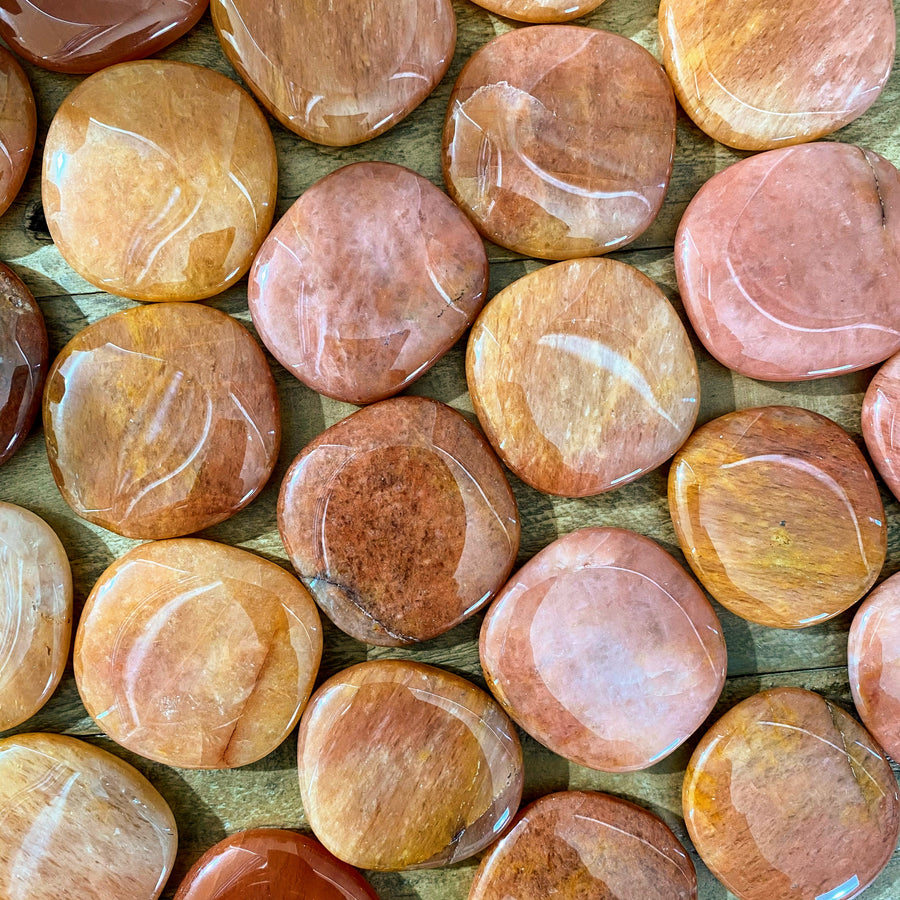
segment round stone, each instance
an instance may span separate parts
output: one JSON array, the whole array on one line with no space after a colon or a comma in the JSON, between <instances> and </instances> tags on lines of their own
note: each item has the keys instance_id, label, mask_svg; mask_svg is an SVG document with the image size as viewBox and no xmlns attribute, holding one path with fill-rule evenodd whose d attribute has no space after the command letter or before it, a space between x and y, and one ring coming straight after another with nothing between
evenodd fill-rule
<instances>
[{"instance_id":1,"label":"round stone","mask_svg":"<svg viewBox=\"0 0 900 900\"><path fill-rule=\"evenodd\" d=\"M655 284L635 268L606 258L564 262L532 272L501 291L487 304L470 333L466 363L467 381L475 411L487 437L507 466L526 483L547 493L573 497L596 495L632 481L666 461L689 435L697 416L699 395L697 367L690 341L676 312Z\"/></svg>"},{"instance_id":2,"label":"round stone","mask_svg":"<svg viewBox=\"0 0 900 900\"><path fill-rule=\"evenodd\" d=\"M886 555L885 514L875 480L862 454L845 431L829 419L807 410L787 407L766 407L738 411L713 420L697 430L674 458L669 475L669 507L679 544L696 575L716 600L736 614L752 622L780 628L798 628L820 623L844 611L867 592L878 576Z\"/></svg>"},{"instance_id":3,"label":"round stone","mask_svg":"<svg viewBox=\"0 0 900 900\"><path fill-rule=\"evenodd\" d=\"M270 113L290 130L311 141L330 146L347 146L366 141L388 130L421 104L443 77L453 57L456 39L456 22L451 0L367 0L364 16L356 5L323 0L309 0L291 7L291 15L284 15L282 0L211 0L212 19L226 56Z\"/></svg>"},{"instance_id":4,"label":"round stone","mask_svg":"<svg viewBox=\"0 0 900 900\"><path fill-rule=\"evenodd\" d=\"M259 828L240 832L221 841L207 851L191 868L175 894L175 900L328 900L379 900L374 891L354 868L338 860L316 841L295 832L271 828Z\"/></svg>"},{"instance_id":5,"label":"round stone","mask_svg":"<svg viewBox=\"0 0 900 900\"><path fill-rule=\"evenodd\" d=\"M631 771L651 766L680 746L709 716L726 680L726 647L717 616L699 587L670 555L650 539L622 529L593 527L570 533L539 552L508 582L489 611L481 630L480 659L488 685L508 714L529 734L557 754L581 765L609 772Z\"/></svg>"},{"instance_id":6,"label":"round stone","mask_svg":"<svg viewBox=\"0 0 900 900\"><path fill-rule=\"evenodd\" d=\"M480 864L467 900L546 900L547 896L565 900L616 898L620 900L697 900L697 880L692 862L674 834L658 817L631 803L602 793L571 791L546 795L522 810L510 831L493 847Z\"/></svg>"},{"instance_id":7,"label":"round stone","mask_svg":"<svg viewBox=\"0 0 900 900\"><path fill-rule=\"evenodd\" d=\"M315 834L332 853L352 865L373 870L395 870L449 865L478 853L501 835L518 807L523 785L522 753L513 725L489 696L469 682L446 671L410 661L384 660L361 663L331 678L316 692L301 720L298 745L300 787L304 810Z\"/></svg>"},{"instance_id":8,"label":"round stone","mask_svg":"<svg viewBox=\"0 0 900 900\"><path fill-rule=\"evenodd\" d=\"M520 21L531 23L549 23L569 21L586 14L599 6L604 0L472 0L478 5L496 14Z\"/></svg>"},{"instance_id":9,"label":"round stone","mask_svg":"<svg viewBox=\"0 0 900 900\"><path fill-rule=\"evenodd\" d=\"M530 256L553 259L591 256L615 249L633 240L649 226L659 211L667 189L674 154L676 110L672 88L660 66L647 50L625 37L579 26L538 26L505 32L477 51L462 70L451 95L443 140L443 176L450 194L485 237L502 246Z\"/></svg>"},{"instance_id":10,"label":"round stone","mask_svg":"<svg viewBox=\"0 0 900 900\"><path fill-rule=\"evenodd\" d=\"M321 608L338 627L357 639L376 645L395 646L425 640L445 632L484 606L504 584L517 555L520 531L515 499L499 463L480 433L457 412L433 399L411 396L386 400L359 411L326 430L303 450L285 475L278 503L278 526L291 562Z\"/></svg>"},{"instance_id":11,"label":"round stone","mask_svg":"<svg viewBox=\"0 0 900 900\"><path fill-rule=\"evenodd\" d=\"M189 534L220 522L248 504L264 486L274 468L280 441L280 421L274 380L259 346L242 325L222 312L200 305L160 304L124 310L83 329L64 347L49 371L44 398L44 427L51 470L62 495L78 516L131 538L156 539Z\"/></svg>"},{"instance_id":12,"label":"round stone","mask_svg":"<svg viewBox=\"0 0 900 900\"><path fill-rule=\"evenodd\" d=\"M29 290L8 267L0 262L0 464L9 459L27 437L39 409L48 363L48 344L46 328L40 308Z\"/></svg>"},{"instance_id":13,"label":"round stone","mask_svg":"<svg viewBox=\"0 0 900 900\"><path fill-rule=\"evenodd\" d=\"M40 518L28 510L0 501L0 731L10 729L31 717L47 702L58 684L66 664L71 639L73 594L71 572L66 552L53 530Z\"/></svg>"},{"instance_id":14,"label":"round stone","mask_svg":"<svg viewBox=\"0 0 900 900\"><path fill-rule=\"evenodd\" d=\"M42 200L50 233L61 255L83 278L104 291L141 301L198 300L220 293L246 273L271 224L276 196L277 164L274 143L264 116L246 92L231 80L209 69L184 63L152 60L120 64L96 73L79 84L60 105L48 132L43 161Z\"/></svg>"},{"instance_id":15,"label":"round stone","mask_svg":"<svg viewBox=\"0 0 900 900\"><path fill-rule=\"evenodd\" d=\"M900 353L887 361L879 370L870 383L865 395L862 407L861 420L862 431L868 451L879 472L895 496L900 497L900 400Z\"/></svg>"},{"instance_id":16,"label":"round stone","mask_svg":"<svg viewBox=\"0 0 900 900\"><path fill-rule=\"evenodd\" d=\"M305 191L275 227L257 255L249 278L248 299L254 324L267 347L285 367L315 391L352 404L368 403L398 393L429 369L468 329L487 297L488 265L482 241L471 224L447 196L418 174L400 166L379 162L364 162L338 169Z\"/></svg>"},{"instance_id":17,"label":"round stone","mask_svg":"<svg viewBox=\"0 0 900 900\"><path fill-rule=\"evenodd\" d=\"M22 734L0 740L0 807L3 811L3 838L0 842L0 897L32 896L35 887L43 900L71 900L75 897L106 897L121 900L157 900L171 872L177 849L176 821L163 798L137 770L103 750L70 737L47 734Z\"/></svg>"},{"instance_id":18,"label":"round stone","mask_svg":"<svg viewBox=\"0 0 900 900\"><path fill-rule=\"evenodd\" d=\"M889 76L894 57L896 29L892 0L791 0L775 5L767 0L661 0L658 16L663 60L681 106L704 132L726 145L745 150L763 150L813 140L841 128L864 113L878 97Z\"/></svg>"},{"instance_id":19,"label":"round stone","mask_svg":"<svg viewBox=\"0 0 900 900\"><path fill-rule=\"evenodd\" d=\"M8 51L0 46L0 217L7 210L17 195L26 176L35 145L36 135L36 111L34 98L26 74Z\"/></svg>"},{"instance_id":20,"label":"round stone","mask_svg":"<svg viewBox=\"0 0 900 900\"><path fill-rule=\"evenodd\" d=\"M85 74L121 62L153 55L185 34L200 19L208 4L208 0L59 0L25 0L0 5L0 35L17 52L34 64L58 72Z\"/></svg>"},{"instance_id":21,"label":"round stone","mask_svg":"<svg viewBox=\"0 0 900 900\"><path fill-rule=\"evenodd\" d=\"M74 673L82 702L99 727L117 743L147 758L181 768L230 768L257 761L280 745L297 722L311 692L322 654L321 624L314 602L299 582L280 567L247 551L210 541L188 538L141 544L114 562L95 584L80 619L74 649Z\"/></svg>"},{"instance_id":22,"label":"round stone","mask_svg":"<svg viewBox=\"0 0 900 900\"><path fill-rule=\"evenodd\" d=\"M773 381L809 380L857 370L884 360L900 348L900 314L895 300L900 274L900 174L891 163L872 152L841 143L817 143L768 151L734 164L709 180L693 198L682 219L676 236L675 259L680 294L696 332L711 354L726 366L746 376Z\"/></svg>"},{"instance_id":23,"label":"round stone","mask_svg":"<svg viewBox=\"0 0 900 900\"><path fill-rule=\"evenodd\" d=\"M860 894L887 864L897 840L900 815L897 782L886 759L868 732L845 712L812 692L795 688L781 688L754 695L728 711L701 740L688 764L683 787L684 815L690 837L706 865L739 900L827 900L847 900Z\"/></svg>"}]
</instances>

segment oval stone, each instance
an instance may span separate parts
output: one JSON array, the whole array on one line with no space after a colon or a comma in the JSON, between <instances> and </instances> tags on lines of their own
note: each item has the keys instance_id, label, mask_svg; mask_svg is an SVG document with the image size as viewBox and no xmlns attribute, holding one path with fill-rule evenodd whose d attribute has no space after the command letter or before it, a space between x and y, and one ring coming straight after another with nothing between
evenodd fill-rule
<instances>
[{"instance_id":1,"label":"oval stone","mask_svg":"<svg viewBox=\"0 0 900 900\"><path fill-rule=\"evenodd\" d=\"M870 383L864 398L861 414L862 433L869 453L879 472L894 495L900 498L900 414L900 354L896 354L882 366Z\"/></svg>"},{"instance_id":2,"label":"oval stone","mask_svg":"<svg viewBox=\"0 0 900 900\"><path fill-rule=\"evenodd\" d=\"M14 58L6 49L0 47L0 217L4 214L17 195L26 176L35 145L36 135L36 111L34 97L26 75Z\"/></svg>"},{"instance_id":3,"label":"oval stone","mask_svg":"<svg viewBox=\"0 0 900 900\"><path fill-rule=\"evenodd\" d=\"M884 360L900 348L900 315L896 301L896 286L900 278L900 174L891 163L871 151L840 143L817 143L769 151L746 159L713 176L692 199L680 223L675 244L676 273L681 297L695 330L709 352L730 369L750 377L778 381L814 379L854 371Z\"/></svg>"},{"instance_id":4,"label":"oval stone","mask_svg":"<svg viewBox=\"0 0 900 900\"><path fill-rule=\"evenodd\" d=\"M9 729L27 720L47 702L58 684L66 664L71 639L73 592L70 565L64 548L53 530L40 518L28 510L0 501L0 732Z\"/></svg>"},{"instance_id":5,"label":"oval stone","mask_svg":"<svg viewBox=\"0 0 900 900\"><path fill-rule=\"evenodd\" d=\"M276 196L277 164L274 143L266 119L247 93L231 80L207 68L179 62L152 60L119 64L92 75L76 87L61 104L50 126L43 156L42 200L49 230L61 255L82 277L103 291L143 301L203 299L222 292L246 273L271 224Z\"/></svg>"},{"instance_id":6,"label":"oval stone","mask_svg":"<svg viewBox=\"0 0 900 900\"><path fill-rule=\"evenodd\" d=\"M486 855L475 876L467 900L545 900L550 897L566 900L613 898L620 900L697 900L697 880L692 862L675 835L658 817L632 803L606 794L581 791L569 791L546 795L521 811L510 831Z\"/></svg>"},{"instance_id":7,"label":"oval stone","mask_svg":"<svg viewBox=\"0 0 900 900\"><path fill-rule=\"evenodd\" d=\"M884 510L874 476L850 436L831 420L808 410L786 407L765 407L734 412L709 422L695 432L675 457L669 473L669 507L679 544L696 575L717 601L739 616L762 625L785 628L798 628L816 624L839 614L861 598L876 581L886 555L886 531Z\"/></svg>"},{"instance_id":8,"label":"oval stone","mask_svg":"<svg viewBox=\"0 0 900 900\"><path fill-rule=\"evenodd\" d=\"M526 483L547 493L573 497L596 495L634 480L667 460L690 434L698 412L699 382L692 346L679 317L657 286L637 269L610 259L590 259L565 262L532 272L498 293L483 310L470 333L466 362L467 381L475 411L487 437L507 466Z\"/></svg>"},{"instance_id":9,"label":"oval stone","mask_svg":"<svg viewBox=\"0 0 900 900\"><path fill-rule=\"evenodd\" d=\"M173 867L177 846L176 822L164 799L138 771L106 751L70 737L37 733L17 735L0 740L0 814L3 820L3 838L0 842L0 897L34 896L29 890L38 885L41 900L71 900L76 897L101 897L119 900L154 900L160 895Z\"/></svg>"},{"instance_id":10,"label":"oval stone","mask_svg":"<svg viewBox=\"0 0 900 900\"><path fill-rule=\"evenodd\" d=\"M62 350L49 371L44 397L43 416L50 468L64 498L78 516L129 537L155 540L195 532L224 520L251 501L265 485L275 464L280 440L280 423L275 383L261 349L244 327L222 312L200 305L160 304L123 310L82 330Z\"/></svg>"},{"instance_id":11,"label":"oval stone","mask_svg":"<svg viewBox=\"0 0 900 900\"><path fill-rule=\"evenodd\" d=\"M32 294L11 269L0 262L0 464L6 461L18 448L28 435L41 404L41 398L48 365L48 341L43 315Z\"/></svg>"},{"instance_id":12,"label":"oval stone","mask_svg":"<svg viewBox=\"0 0 900 900\"><path fill-rule=\"evenodd\" d=\"M584 766L613 773L650 767L681 745L708 717L725 683L726 647L717 615L698 586L672 557L650 539L626 530L594 527L576 531L558 539L529 560L505 586L490 609L481 630L480 659L488 685L508 714L528 733L555 753Z\"/></svg>"},{"instance_id":13,"label":"oval stone","mask_svg":"<svg viewBox=\"0 0 900 900\"><path fill-rule=\"evenodd\" d=\"M450 0L368 0L364 12L353 4L336 4L331 0L309 0L291 7L291 15L284 15L282 0L211 0L212 17L222 48L234 67L270 113L290 130L311 141L330 146L347 146L366 141L388 130L421 104L442 78L452 60L456 40L456 19Z\"/></svg>"},{"instance_id":14,"label":"oval stone","mask_svg":"<svg viewBox=\"0 0 900 900\"><path fill-rule=\"evenodd\" d=\"M704 862L724 885L741 900L827 900L847 900L860 894L888 862L897 840L900 812L897 782L886 759L870 735L844 711L812 692L795 688L781 688L754 695L728 711L701 740L688 765L683 788L684 815L690 837Z\"/></svg>"},{"instance_id":15,"label":"oval stone","mask_svg":"<svg viewBox=\"0 0 900 900\"><path fill-rule=\"evenodd\" d=\"M496 14L520 21L531 23L549 23L569 21L586 14L600 5L604 0L472 0L478 5Z\"/></svg>"},{"instance_id":16,"label":"oval stone","mask_svg":"<svg viewBox=\"0 0 900 900\"><path fill-rule=\"evenodd\" d=\"M354 868L338 860L315 840L295 832L271 828L259 828L240 832L221 841L207 851L194 865L181 883L174 900L319 900L379 900L374 891Z\"/></svg>"},{"instance_id":17,"label":"oval stone","mask_svg":"<svg viewBox=\"0 0 900 900\"><path fill-rule=\"evenodd\" d=\"M0 34L14 50L34 64L58 72L85 74L121 62L153 55L186 33L203 16L208 0L102 0L25 0L0 5Z\"/></svg>"},{"instance_id":18,"label":"oval stone","mask_svg":"<svg viewBox=\"0 0 900 900\"><path fill-rule=\"evenodd\" d=\"M485 237L500 245L530 256L559 260L608 252L633 240L651 224L660 209L668 185L674 151L676 109L672 89L659 63L643 48L625 37L594 29L565 25L522 28L502 34L474 53L458 77L451 96L443 139L443 172L448 191Z\"/></svg>"},{"instance_id":19,"label":"oval stone","mask_svg":"<svg viewBox=\"0 0 900 900\"><path fill-rule=\"evenodd\" d=\"M321 608L338 627L355 638L375 645L396 646L429 639L446 631L482 608L505 582L517 555L520 529L515 499L499 463L480 433L457 412L435 400L414 396L389 399L361 410L326 430L303 450L285 475L278 503L278 526L291 562Z\"/></svg>"},{"instance_id":20,"label":"oval stone","mask_svg":"<svg viewBox=\"0 0 900 900\"><path fill-rule=\"evenodd\" d=\"M368 403L398 393L429 369L468 328L486 300L488 265L482 241L472 225L446 195L418 174L400 166L379 162L364 162L342 168L313 184L292 206L266 239L252 267L247 299L254 323L266 346L285 367L315 391L354 404Z\"/></svg>"},{"instance_id":21,"label":"oval stone","mask_svg":"<svg viewBox=\"0 0 900 900\"><path fill-rule=\"evenodd\" d=\"M514 728L493 699L475 686L452 673L411 661L385 660L361 663L331 678L316 692L302 718L298 741L298 764L303 807L315 834L333 854L353 865L377 871L443 866L465 859L485 848L503 833L519 804L523 782L522 753Z\"/></svg>"},{"instance_id":22,"label":"oval stone","mask_svg":"<svg viewBox=\"0 0 900 900\"><path fill-rule=\"evenodd\" d=\"M789 0L775 5L765 0L661 0L658 16L663 60L681 106L702 130L725 145L746 150L762 150L813 140L841 128L864 113L878 97L889 76L894 57L896 27L892 0Z\"/></svg>"}]
</instances>

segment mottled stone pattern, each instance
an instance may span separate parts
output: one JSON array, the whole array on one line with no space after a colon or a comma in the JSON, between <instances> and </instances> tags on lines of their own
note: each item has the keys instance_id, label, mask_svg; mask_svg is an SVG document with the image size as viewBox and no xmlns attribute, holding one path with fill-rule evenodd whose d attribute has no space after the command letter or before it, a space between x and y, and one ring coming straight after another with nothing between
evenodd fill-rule
<instances>
[{"instance_id":1,"label":"mottled stone pattern","mask_svg":"<svg viewBox=\"0 0 900 900\"><path fill-rule=\"evenodd\" d=\"M681 297L699 338L720 362L743 375L767 380L792 381L826 377L860 369L881 361L900 349L900 313L897 302L897 285L900 280L900 172L879 154L841 143L816 143L768 151L734 164L710 179L692 199L679 225L675 246L676 270Z\"/></svg>"},{"instance_id":2,"label":"mottled stone pattern","mask_svg":"<svg viewBox=\"0 0 900 900\"><path fill-rule=\"evenodd\" d=\"M288 3L283 0L211 0L212 19L225 54L265 107L286 127L309 140L329 146L347 146L366 141L386 131L410 113L430 94L448 69L456 44L456 20L451 0L369 0L363 5L325 0L304 0Z\"/></svg>"},{"instance_id":3,"label":"mottled stone pattern","mask_svg":"<svg viewBox=\"0 0 900 900\"><path fill-rule=\"evenodd\" d=\"M156 539L187 534L220 522L250 502L267 482L276 461L281 436L275 383L261 350L243 326L225 314L200 305L158 304L118 312L82 330L63 348L48 374L43 413L50 469L65 500L79 516L129 537Z\"/></svg>"},{"instance_id":4,"label":"mottled stone pattern","mask_svg":"<svg viewBox=\"0 0 900 900\"><path fill-rule=\"evenodd\" d=\"M604 0L472 0L480 6L492 12L512 19L529 23L552 23L569 21L588 13L600 5Z\"/></svg>"},{"instance_id":5,"label":"mottled stone pattern","mask_svg":"<svg viewBox=\"0 0 900 900\"><path fill-rule=\"evenodd\" d=\"M277 166L274 142L265 118L250 96L230 79L207 68L176 62L151 60L125 63L96 73L78 85L59 107L48 132L43 161L42 197L48 228L61 255L79 274L101 290L143 301L204 299L223 291L246 273L271 224L276 196Z\"/></svg>"},{"instance_id":6,"label":"mottled stone pattern","mask_svg":"<svg viewBox=\"0 0 900 900\"><path fill-rule=\"evenodd\" d=\"M680 318L655 284L634 267L606 259L568 261L532 272L501 291L487 304L470 333L466 363L468 386L480 424L501 458L517 476L540 491L570 497L592 496L632 481L667 460L689 435L698 414L699 385L695 357Z\"/></svg>"},{"instance_id":7,"label":"mottled stone pattern","mask_svg":"<svg viewBox=\"0 0 900 900\"><path fill-rule=\"evenodd\" d=\"M443 140L443 172L448 191L487 239L529 256L553 259L582 257L610 251L634 239L650 225L660 208L669 183L675 142L675 102L670 83L656 60L642 47L621 35L575 26L539 26L505 32L474 53L459 76L450 99Z\"/></svg>"},{"instance_id":8,"label":"mottled stone pattern","mask_svg":"<svg viewBox=\"0 0 900 900\"><path fill-rule=\"evenodd\" d=\"M138 771L107 752L74 738L47 734L24 734L0 740L0 817L4 823L0 847L0 895L11 898L40 896L44 900L154 900L160 895L172 869L176 853L177 835L175 819L162 797Z\"/></svg>"},{"instance_id":9,"label":"mottled stone pattern","mask_svg":"<svg viewBox=\"0 0 900 900\"><path fill-rule=\"evenodd\" d=\"M683 791L684 814L690 836L703 861L740 900L822 900L829 898L847 900L860 894L888 862L897 840L900 812L897 784L889 765L871 736L851 716L813 692L794 688L781 688L757 694L730 709L709 731L694 752L686 772Z\"/></svg>"},{"instance_id":10,"label":"mottled stone pattern","mask_svg":"<svg viewBox=\"0 0 900 900\"><path fill-rule=\"evenodd\" d=\"M861 414L862 433L869 453L879 472L895 496L900 497L900 400L900 353L887 361L879 370L870 383L864 398Z\"/></svg>"},{"instance_id":11,"label":"mottled stone pattern","mask_svg":"<svg viewBox=\"0 0 900 900\"><path fill-rule=\"evenodd\" d=\"M692 862L672 831L658 817L630 803L604 793L569 791L544 796L520 812L511 830L486 855L474 879L467 900L545 900L550 897L560 900L697 900L697 880Z\"/></svg>"},{"instance_id":12,"label":"mottled stone pattern","mask_svg":"<svg viewBox=\"0 0 900 900\"><path fill-rule=\"evenodd\" d=\"M436 401L413 396L386 400L363 409L326 430L303 450L286 473L279 498L278 521L281 537L294 566L324 612L345 632L369 643L392 646L426 640L450 629L485 605L503 585L516 559L520 530L515 500L500 464L479 432L454 410Z\"/></svg>"},{"instance_id":13,"label":"mottled stone pattern","mask_svg":"<svg viewBox=\"0 0 900 900\"><path fill-rule=\"evenodd\" d=\"M250 276L248 299L253 321L265 344L281 363L315 391L354 404L368 403L398 393L432 366L468 328L486 300L489 266L479 234L455 205L427 180L405 167L379 162L367 162L341 168L306 190L275 227L257 255Z\"/></svg>"},{"instance_id":14,"label":"mottled stone pattern","mask_svg":"<svg viewBox=\"0 0 900 900\"><path fill-rule=\"evenodd\" d=\"M302 718L297 745L302 804L314 833L331 852L350 864L377 871L440 866L463 860L483 849L503 833L520 802L523 781L522 752L513 726L496 703L476 686L444 670L409 661L387 660L358 664L329 679L315 694Z\"/></svg>"},{"instance_id":15,"label":"mottled stone pattern","mask_svg":"<svg viewBox=\"0 0 900 900\"><path fill-rule=\"evenodd\" d=\"M775 5L768 0L662 0L659 7L659 29L664 63L681 106L705 133L727 145L746 150L762 150L816 139L834 131L862 115L878 97L890 74L896 39L896 27L892 0L789 0Z\"/></svg>"},{"instance_id":16,"label":"mottled stone pattern","mask_svg":"<svg viewBox=\"0 0 900 900\"><path fill-rule=\"evenodd\" d=\"M5 48L0 47L0 215L6 212L21 188L33 153L36 137L36 112L34 98L26 75L14 58Z\"/></svg>"},{"instance_id":17,"label":"mottled stone pattern","mask_svg":"<svg viewBox=\"0 0 900 900\"><path fill-rule=\"evenodd\" d=\"M796 407L765 407L738 411L713 420L696 431L674 458L669 475L669 506L678 541L691 567L705 587L724 607L753 622L781 628L801 628L831 618L858 601L874 583L885 560L887 539L884 510L875 480L862 454L845 431L824 416Z\"/></svg>"}]
</instances>

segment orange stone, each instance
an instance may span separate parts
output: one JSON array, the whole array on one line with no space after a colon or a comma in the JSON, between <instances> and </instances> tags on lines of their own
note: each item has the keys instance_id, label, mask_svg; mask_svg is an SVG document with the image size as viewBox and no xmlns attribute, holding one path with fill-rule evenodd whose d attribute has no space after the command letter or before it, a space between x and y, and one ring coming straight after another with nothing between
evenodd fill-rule
<instances>
[{"instance_id":1,"label":"orange stone","mask_svg":"<svg viewBox=\"0 0 900 900\"><path fill-rule=\"evenodd\" d=\"M600 5L604 0L472 0L478 5L496 14L512 19L530 23L544 23L565 22L579 17L588 13Z\"/></svg>"},{"instance_id":2,"label":"orange stone","mask_svg":"<svg viewBox=\"0 0 900 900\"><path fill-rule=\"evenodd\" d=\"M36 141L36 112L34 98L27 77L10 52L0 46L0 215L4 214L17 195L26 176Z\"/></svg>"},{"instance_id":3,"label":"orange stone","mask_svg":"<svg viewBox=\"0 0 900 900\"><path fill-rule=\"evenodd\" d=\"M885 513L874 477L850 436L830 419L800 408L765 407L732 412L699 428L675 456L669 473L669 506L679 545L697 576L714 598L734 613L758 624L784 628L798 628L816 624L839 614L861 598L876 581L886 555Z\"/></svg>"},{"instance_id":4,"label":"orange stone","mask_svg":"<svg viewBox=\"0 0 900 900\"><path fill-rule=\"evenodd\" d=\"M900 354L894 354L878 371L867 388L861 411L861 427L867 449L876 467L887 485L896 497L900 497Z\"/></svg>"},{"instance_id":5,"label":"orange stone","mask_svg":"<svg viewBox=\"0 0 900 900\"><path fill-rule=\"evenodd\" d=\"M277 166L274 142L266 120L249 95L231 80L209 69L184 63L150 60L112 66L87 78L64 100L51 123L44 151L42 197L50 234L63 257L80 275L101 290L138 300L198 300L220 293L246 273L271 224L276 196Z\"/></svg>"}]
</instances>

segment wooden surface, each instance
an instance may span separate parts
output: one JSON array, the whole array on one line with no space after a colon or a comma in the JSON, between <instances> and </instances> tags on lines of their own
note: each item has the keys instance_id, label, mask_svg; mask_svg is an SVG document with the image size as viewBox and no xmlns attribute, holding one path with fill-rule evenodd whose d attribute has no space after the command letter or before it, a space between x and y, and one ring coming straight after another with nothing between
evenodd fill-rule
<instances>
[{"instance_id":1,"label":"wooden surface","mask_svg":"<svg viewBox=\"0 0 900 900\"><path fill-rule=\"evenodd\" d=\"M59 689L44 710L15 731L48 730L84 737L134 763L154 783L171 805L181 830L178 862L164 897L171 897L184 872L207 847L234 831L259 825L306 829L295 767L295 735L262 762L231 771L179 771L138 759L102 738L80 703L69 666ZM49 238L41 209L39 185L40 151L53 111L80 78L54 74L26 65L38 101L39 147L21 195L0 221L0 257L14 268L39 299L49 327L51 358L84 325L134 304L100 293L78 277L61 259ZM451 70L430 98L404 122L378 139L351 149L323 149L303 141L270 120L280 155L279 216L316 179L346 163L376 158L407 165L440 185L440 136L450 86L467 57L495 34L513 26L464 0L455 0L460 32ZM752 625L718 607L729 650L729 679L715 715L762 688L784 685L806 686L852 710L846 670L846 638L853 610L825 624L794 632ZM559 535L590 524L615 525L647 534L680 557L666 506L665 467L612 493L580 501L544 496L512 479L522 518L521 563ZM102 570L135 543L75 518L52 482L41 432L36 429L19 452L0 469L0 499L26 506L47 520L60 536L74 567L76 616ZM284 441L273 479L259 498L234 518L203 533L207 537L244 547L289 568L276 528L275 506L279 484L290 462L309 440L354 408L313 394L270 358L282 401ZM730 410L770 403L804 406L835 419L859 441L861 399L874 370L821 381L793 384L760 383L727 372L695 343L702 380L700 424ZM688 843L680 812L680 791L684 767L697 738L652 769L627 775L603 775L566 762L525 737L526 799L565 788L605 790L654 810ZM672 250L675 228L687 202L708 177L744 156L707 139L680 112L675 166L668 197L657 221L630 249L614 254L654 279L678 307ZM366 647L327 626L321 679L365 658L406 657L441 665L483 684L476 651L480 616L447 634L411 650ZM372 875L370 879L384 900L465 900L477 859L445 869ZM862 118L833 137L872 149L900 165L900 71L896 67L885 93ZM659 57L655 0L609 0L579 22L631 37ZM472 417L464 373L464 341L459 344L409 392L441 399ZM207 14L196 29L161 55L204 64L236 78L218 45ZM491 294L540 264L491 246ZM900 568L900 506L881 484L890 528L885 578ZM884 900L900 896L900 855L896 854L865 897ZM249 324L245 281L208 303ZM728 895L695 856L702 900L724 900Z\"/></svg>"}]
</instances>

